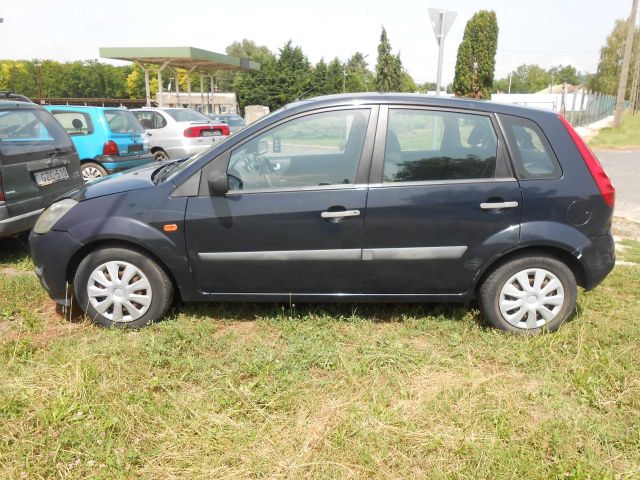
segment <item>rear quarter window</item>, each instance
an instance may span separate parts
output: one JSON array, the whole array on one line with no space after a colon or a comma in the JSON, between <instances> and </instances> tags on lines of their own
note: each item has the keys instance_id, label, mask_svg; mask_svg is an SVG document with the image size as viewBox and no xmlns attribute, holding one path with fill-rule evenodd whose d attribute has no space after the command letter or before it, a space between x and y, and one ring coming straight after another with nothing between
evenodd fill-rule
<instances>
[{"instance_id":1,"label":"rear quarter window","mask_svg":"<svg viewBox=\"0 0 640 480\"><path fill-rule=\"evenodd\" d=\"M556 179L562 177L562 171L558 161L546 137L538 125L532 121L524 118L506 115L500 115L510 147L511 154L515 170L519 179Z\"/></svg>"},{"instance_id":2,"label":"rear quarter window","mask_svg":"<svg viewBox=\"0 0 640 480\"><path fill-rule=\"evenodd\" d=\"M67 150L71 148L71 141L62 126L46 111L34 108L26 108L24 109L12 109L0 110L0 154L5 157L44 151L56 148Z\"/></svg>"}]
</instances>

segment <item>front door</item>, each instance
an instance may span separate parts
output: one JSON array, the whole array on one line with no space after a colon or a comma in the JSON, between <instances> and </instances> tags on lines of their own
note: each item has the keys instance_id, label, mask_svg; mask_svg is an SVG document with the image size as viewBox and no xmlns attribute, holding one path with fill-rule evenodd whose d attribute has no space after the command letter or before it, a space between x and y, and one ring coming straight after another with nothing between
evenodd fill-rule
<instances>
[{"instance_id":1,"label":"front door","mask_svg":"<svg viewBox=\"0 0 640 480\"><path fill-rule=\"evenodd\" d=\"M233 149L226 162L222 157L213 161L225 163L231 191L224 197L202 195L189 199L186 216L187 244L194 277L201 291L209 293L321 294L354 293L359 292L359 273L367 191L366 187L377 109L358 107L308 113L264 130Z\"/></svg>"},{"instance_id":2,"label":"front door","mask_svg":"<svg viewBox=\"0 0 640 480\"><path fill-rule=\"evenodd\" d=\"M417 108L390 108L381 112L372 172L372 183L368 196L362 269L365 294L458 294L467 292L482 263L518 242L521 210L521 194L518 182L514 179L493 118L487 114Z\"/></svg>"}]
</instances>

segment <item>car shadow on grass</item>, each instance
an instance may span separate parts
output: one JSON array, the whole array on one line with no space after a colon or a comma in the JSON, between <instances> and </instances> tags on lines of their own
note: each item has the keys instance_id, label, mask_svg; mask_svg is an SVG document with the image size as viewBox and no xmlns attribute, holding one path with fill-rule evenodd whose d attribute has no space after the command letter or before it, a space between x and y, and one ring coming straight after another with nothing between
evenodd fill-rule
<instances>
[{"instance_id":1,"label":"car shadow on grass","mask_svg":"<svg viewBox=\"0 0 640 480\"><path fill-rule=\"evenodd\" d=\"M26 235L22 235L15 237L0 238L0 268L20 270L32 270L32 263L30 257L28 239Z\"/></svg>"}]
</instances>

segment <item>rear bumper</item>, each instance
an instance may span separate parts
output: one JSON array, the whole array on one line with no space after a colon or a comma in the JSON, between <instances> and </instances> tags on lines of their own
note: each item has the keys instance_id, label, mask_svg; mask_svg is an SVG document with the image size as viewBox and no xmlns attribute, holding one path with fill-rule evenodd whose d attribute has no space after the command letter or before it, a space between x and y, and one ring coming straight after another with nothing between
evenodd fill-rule
<instances>
[{"instance_id":1,"label":"rear bumper","mask_svg":"<svg viewBox=\"0 0 640 480\"><path fill-rule=\"evenodd\" d=\"M83 245L67 232L52 231L42 235L32 233L29 238L31 255L35 266L35 272L43 286L53 300L62 305L68 305L70 298L66 275L69 264L74 255Z\"/></svg>"},{"instance_id":2,"label":"rear bumper","mask_svg":"<svg viewBox=\"0 0 640 480\"><path fill-rule=\"evenodd\" d=\"M611 272L615 265L615 243L611 234L590 238L590 242L582 249L578 257L585 270L586 276L584 289L589 290L595 287L604 280L605 277Z\"/></svg>"},{"instance_id":3,"label":"rear bumper","mask_svg":"<svg viewBox=\"0 0 640 480\"><path fill-rule=\"evenodd\" d=\"M150 163L154 162L155 160L152 154L142 154L144 155L132 156L125 156L121 157L115 156L97 156L96 159L101 165L111 173L117 172L133 168Z\"/></svg>"},{"instance_id":4,"label":"rear bumper","mask_svg":"<svg viewBox=\"0 0 640 480\"><path fill-rule=\"evenodd\" d=\"M14 216L10 216L6 205L4 205L0 207L0 236L10 236L25 231L29 230L34 226L37 219L44 209L40 209L23 214Z\"/></svg>"},{"instance_id":5,"label":"rear bumper","mask_svg":"<svg viewBox=\"0 0 640 480\"><path fill-rule=\"evenodd\" d=\"M168 148L164 149L170 157L172 159L183 157L190 157L216 146L221 142L230 136L217 136L215 137L209 137L186 138L183 141L181 146ZM208 140L212 138L212 141ZM205 138L206 141L202 140Z\"/></svg>"}]
</instances>

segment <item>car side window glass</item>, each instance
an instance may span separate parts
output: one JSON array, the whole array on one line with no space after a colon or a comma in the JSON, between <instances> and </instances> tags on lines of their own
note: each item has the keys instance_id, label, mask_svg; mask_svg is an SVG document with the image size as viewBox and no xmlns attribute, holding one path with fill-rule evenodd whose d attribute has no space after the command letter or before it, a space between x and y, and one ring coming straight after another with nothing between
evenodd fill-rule
<instances>
[{"instance_id":1,"label":"car side window glass","mask_svg":"<svg viewBox=\"0 0 640 480\"><path fill-rule=\"evenodd\" d=\"M265 189L320 186L327 185L353 184L362 152L370 113L370 109L354 109L317 113L294 119L262 133L232 152L228 169L230 190Z\"/></svg>"},{"instance_id":2,"label":"car side window glass","mask_svg":"<svg viewBox=\"0 0 640 480\"><path fill-rule=\"evenodd\" d=\"M512 148L512 155L516 172L519 179L550 179L559 178L563 175L560 166L546 138L538 126L530 120L501 114L501 119L505 127L506 133Z\"/></svg>"},{"instance_id":3,"label":"car side window glass","mask_svg":"<svg viewBox=\"0 0 640 480\"><path fill-rule=\"evenodd\" d=\"M63 127L70 136L89 135L93 133L93 126L89 115L82 112L60 111L54 111L52 113L56 119L60 122Z\"/></svg>"},{"instance_id":4,"label":"car side window glass","mask_svg":"<svg viewBox=\"0 0 640 480\"><path fill-rule=\"evenodd\" d=\"M452 112L410 109L390 109L389 114L383 174L383 182L432 181L495 178L498 146L497 137L489 116Z\"/></svg>"},{"instance_id":5,"label":"car side window glass","mask_svg":"<svg viewBox=\"0 0 640 480\"><path fill-rule=\"evenodd\" d=\"M160 114L156 112L152 112L153 116L153 128L156 129L162 128L166 126L167 122L164 117Z\"/></svg>"}]
</instances>

